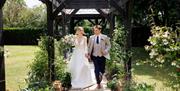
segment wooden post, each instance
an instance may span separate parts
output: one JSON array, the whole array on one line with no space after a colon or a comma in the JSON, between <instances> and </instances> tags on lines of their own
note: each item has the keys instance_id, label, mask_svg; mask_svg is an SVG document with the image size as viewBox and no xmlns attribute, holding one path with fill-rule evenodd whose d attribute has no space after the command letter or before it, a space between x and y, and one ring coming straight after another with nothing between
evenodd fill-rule
<instances>
[{"instance_id":1,"label":"wooden post","mask_svg":"<svg viewBox=\"0 0 180 91\"><path fill-rule=\"evenodd\" d=\"M47 48L48 52L48 69L49 73L48 71L49 77L49 81L50 83L55 80L55 74L54 76L55 72L54 65L55 67L54 62L54 54L55 56L54 51L54 38L53 40L54 36L54 31L53 27L54 25L54 21L52 17L53 13L53 9L52 4L51 2L48 2L46 3L47 7L47 28L48 42L48 50Z\"/></svg>"},{"instance_id":2,"label":"wooden post","mask_svg":"<svg viewBox=\"0 0 180 91\"><path fill-rule=\"evenodd\" d=\"M127 52L131 51L132 43L132 30L131 17L133 4L134 0L129 0L126 4L127 8L126 6L125 11L123 15L124 15L123 18L123 24L125 29L128 33L127 32L126 45L126 50ZM132 71L131 73L132 65L132 57L130 57L124 65L126 74L126 80L131 80L132 76Z\"/></svg>"},{"instance_id":3,"label":"wooden post","mask_svg":"<svg viewBox=\"0 0 180 91\"><path fill-rule=\"evenodd\" d=\"M4 57L4 49L3 36L3 18L2 20L3 15L2 8L0 8L0 48L1 46L0 53L0 91L5 91L6 90L5 81L5 65L4 60L5 62Z\"/></svg>"},{"instance_id":4,"label":"wooden post","mask_svg":"<svg viewBox=\"0 0 180 91\"><path fill-rule=\"evenodd\" d=\"M75 27L74 22L74 18L71 18L70 23L70 33L74 33L73 34L75 33L74 28Z\"/></svg>"},{"instance_id":5,"label":"wooden post","mask_svg":"<svg viewBox=\"0 0 180 91\"><path fill-rule=\"evenodd\" d=\"M112 13L110 14L110 21L109 21L109 24L110 24L110 31L109 31L109 36L112 38L113 31L115 29L115 16ZM109 20L109 19L108 19Z\"/></svg>"},{"instance_id":6,"label":"wooden post","mask_svg":"<svg viewBox=\"0 0 180 91\"><path fill-rule=\"evenodd\" d=\"M98 22L98 18L95 18L95 24L98 25L99 23Z\"/></svg>"},{"instance_id":7,"label":"wooden post","mask_svg":"<svg viewBox=\"0 0 180 91\"><path fill-rule=\"evenodd\" d=\"M134 0L126 0L126 2L122 5L126 5L125 6L123 9L119 4L118 6L118 2L115 0L110 0L110 4L112 8L113 7L118 11L120 16L122 20L122 24L123 24L125 29L128 33L126 39L126 50L128 53L131 49L132 43L131 45L132 40L131 37L132 33L131 30L132 32L131 17L133 4ZM126 80L129 80L130 82L131 78L131 56L129 59L128 58L126 62L125 60L124 67L126 76ZM105 0L107 1L109 0Z\"/></svg>"},{"instance_id":8,"label":"wooden post","mask_svg":"<svg viewBox=\"0 0 180 91\"><path fill-rule=\"evenodd\" d=\"M126 52L129 52L131 50L132 42L131 35L132 37L132 28L130 20L130 18L128 17L125 18L124 16L123 23L125 29L128 33L126 39ZM124 67L126 75L126 78L124 79L129 80L131 79L131 67L132 69L131 65L132 61L130 60L132 60L130 56L129 60L128 58L126 62L125 60Z\"/></svg>"},{"instance_id":9,"label":"wooden post","mask_svg":"<svg viewBox=\"0 0 180 91\"><path fill-rule=\"evenodd\" d=\"M68 34L66 32L66 20L65 13L64 12L60 12L62 13L62 26L63 30L62 31L63 35L64 35Z\"/></svg>"}]
</instances>

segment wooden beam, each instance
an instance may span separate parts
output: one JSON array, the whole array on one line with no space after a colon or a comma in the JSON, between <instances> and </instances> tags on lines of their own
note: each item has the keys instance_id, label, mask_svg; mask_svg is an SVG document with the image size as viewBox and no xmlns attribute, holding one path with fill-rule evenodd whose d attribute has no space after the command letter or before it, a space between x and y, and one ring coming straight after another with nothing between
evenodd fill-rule
<instances>
[{"instance_id":1,"label":"wooden beam","mask_svg":"<svg viewBox=\"0 0 180 91\"><path fill-rule=\"evenodd\" d=\"M108 14L107 14L100 9L96 9L103 17L107 18L108 16Z\"/></svg>"},{"instance_id":2,"label":"wooden beam","mask_svg":"<svg viewBox=\"0 0 180 91\"><path fill-rule=\"evenodd\" d=\"M55 19L55 17L59 14L60 10L61 12L64 7L65 9L65 6L69 3L70 3L71 0L65 0L61 2L58 0L60 4L58 7L59 8L55 8L57 9L53 12L52 18Z\"/></svg>"},{"instance_id":3,"label":"wooden beam","mask_svg":"<svg viewBox=\"0 0 180 91\"><path fill-rule=\"evenodd\" d=\"M70 24L70 33L74 33L73 34L75 33L74 28L75 27L74 23L74 19L72 18L71 17Z\"/></svg>"},{"instance_id":4,"label":"wooden beam","mask_svg":"<svg viewBox=\"0 0 180 91\"><path fill-rule=\"evenodd\" d=\"M79 22L83 20L84 19L79 19L74 23L75 27Z\"/></svg>"},{"instance_id":5,"label":"wooden beam","mask_svg":"<svg viewBox=\"0 0 180 91\"><path fill-rule=\"evenodd\" d=\"M125 10L121 8L118 4L118 2L114 0L110 0L109 2L111 7L113 7L118 11L121 16L125 16L122 14L125 14ZM107 1L109 0L105 0Z\"/></svg>"},{"instance_id":6,"label":"wooden beam","mask_svg":"<svg viewBox=\"0 0 180 91\"><path fill-rule=\"evenodd\" d=\"M41 2L46 4L47 0L40 0L38 1L42 1Z\"/></svg>"},{"instance_id":7,"label":"wooden beam","mask_svg":"<svg viewBox=\"0 0 180 91\"><path fill-rule=\"evenodd\" d=\"M55 55L54 52L54 38L53 40L54 34L54 28L53 30L54 24L54 20L51 18L53 13L52 7L53 7L51 3L49 2L45 5L47 5L47 28L48 42L48 49L47 47L48 53L48 67L49 81L50 83L55 80L55 76L54 73L55 75L55 71L54 58L55 60L54 55Z\"/></svg>"},{"instance_id":8,"label":"wooden beam","mask_svg":"<svg viewBox=\"0 0 180 91\"><path fill-rule=\"evenodd\" d=\"M72 0L72 2L67 5L66 8L71 9L77 9L78 8L87 9L92 8L90 9L95 8L109 8L109 7L108 3L104 0Z\"/></svg>"},{"instance_id":9,"label":"wooden beam","mask_svg":"<svg viewBox=\"0 0 180 91\"><path fill-rule=\"evenodd\" d=\"M111 18L111 14L113 13L108 14L104 13L101 9L95 9L103 16L110 22L112 21Z\"/></svg>"},{"instance_id":10,"label":"wooden beam","mask_svg":"<svg viewBox=\"0 0 180 91\"><path fill-rule=\"evenodd\" d=\"M80 9L77 9L73 10L73 12L69 15L67 16L67 20L70 20L79 10Z\"/></svg>"},{"instance_id":11,"label":"wooden beam","mask_svg":"<svg viewBox=\"0 0 180 91\"><path fill-rule=\"evenodd\" d=\"M3 16L2 8L0 8L0 48L1 46L0 53L0 91L6 91L5 80L5 65L4 60L5 62L4 55L4 49L3 36L3 18L2 20Z\"/></svg>"},{"instance_id":12,"label":"wooden beam","mask_svg":"<svg viewBox=\"0 0 180 91\"><path fill-rule=\"evenodd\" d=\"M96 24L90 19L87 20L92 23L94 25Z\"/></svg>"}]
</instances>

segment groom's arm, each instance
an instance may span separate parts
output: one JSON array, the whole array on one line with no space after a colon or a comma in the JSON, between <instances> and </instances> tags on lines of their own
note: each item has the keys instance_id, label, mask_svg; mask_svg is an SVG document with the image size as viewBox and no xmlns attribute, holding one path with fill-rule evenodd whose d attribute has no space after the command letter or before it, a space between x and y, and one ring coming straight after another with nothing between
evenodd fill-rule
<instances>
[{"instance_id":1,"label":"groom's arm","mask_svg":"<svg viewBox=\"0 0 180 91\"><path fill-rule=\"evenodd\" d=\"M91 43L92 36L90 36L88 43L88 53L90 56L92 52Z\"/></svg>"},{"instance_id":2,"label":"groom's arm","mask_svg":"<svg viewBox=\"0 0 180 91\"><path fill-rule=\"evenodd\" d=\"M105 51L108 52L109 52L109 51L111 47L110 38L108 37L106 37L106 47Z\"/></svg>"}]
</instances>

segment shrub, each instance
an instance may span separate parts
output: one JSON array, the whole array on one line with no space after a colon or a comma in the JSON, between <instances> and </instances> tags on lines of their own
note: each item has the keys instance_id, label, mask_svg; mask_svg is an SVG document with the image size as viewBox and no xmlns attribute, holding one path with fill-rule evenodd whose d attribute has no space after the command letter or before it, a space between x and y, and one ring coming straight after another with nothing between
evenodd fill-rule
<instances>
[{"instance_id":1,"label":"shrub","mask_svg":"<svg viewBox=\"0 0 180 91\"><path fill-rule=\"evenodd\" d=\"M49 87L51 87L51 83L49 82L48 71L48 53L47 49L48 45L48 38L50 37L44 37L46 36L42 37L41 38L39 41L39 46L40 50L37 52L34 60L30 66L30 70L28 75L28 79L26 80L28 84L28 88L30 89L34 89L36 90L41 89L45 89ZM55 49L59 49L58 51L55 51L55 64L54 62L55 68L55 73L52 74L55 74L55 79L61 81L63 86L68 87L66 88L70 87L70 83L71 79L69 78L71 78L69 74L66 70L66 64L65 62L61 51L62 47L60 48L60 46L56 46L61 43L63 42L59 41L56 41L55 39Z\"/></svg>"},{"instance_id":2,"label":"shrub","mask_svg":"<svg viewBox=\"0 0 180 91\"><path fill-rule=\"evenodd\" d=\"M123 88L123 91L154 91L154 87L151 85L147 85L146 83L142 83L138 84L132 81L127 83L126 83Z\"/></svg>"},{"instance_id":3,"label":"shrub","mask_svg":"<svg viewBox=\"0 0 180 91\"><path fill-rule=\"evenodd\" d=\"M180 33L180 28L178 27L174 28L174 29L170 27L162 26L164 27L157 26L153 26L151 31L152 35L152 36L149 37L148 41L149 41L151 45L144 46L147 51L149 51L150 58L153 59L150 62L152 66L159 67L163 67L164 69L173 68L178 69L176 70L175 70L171 73L167 73L170 75L175 79L171 82L169 82L172 86L173 88L178 89L180 86L180 76L178 76L179 71L177 70L180 69L180 37L179 39Z\"/></svg>"}]
</instances>

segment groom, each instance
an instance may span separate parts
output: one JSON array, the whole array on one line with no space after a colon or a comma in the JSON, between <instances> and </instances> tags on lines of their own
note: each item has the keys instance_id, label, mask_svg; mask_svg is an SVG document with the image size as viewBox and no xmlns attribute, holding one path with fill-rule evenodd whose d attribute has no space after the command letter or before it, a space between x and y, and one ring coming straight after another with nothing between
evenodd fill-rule
<instances>
[{"instance_id":1,"label":"groom","mask_svg":"<svg viewBox=\"0 0 180 91\"><path fill-rule=\"evenodd\" d=\"M95 25L93 28L94 35L90 36L88 46L88 51L89 55L93 61L95 68L95 73L97 84L97 88L99 89L101 88L101 84L100 84L102 80L103 74L105 73L105 69L106 59L110 59L109 52L111 45L109 39L110 38L105 35L101 33L102 27L99 25Z\"/></svg>"}]
</instances>

